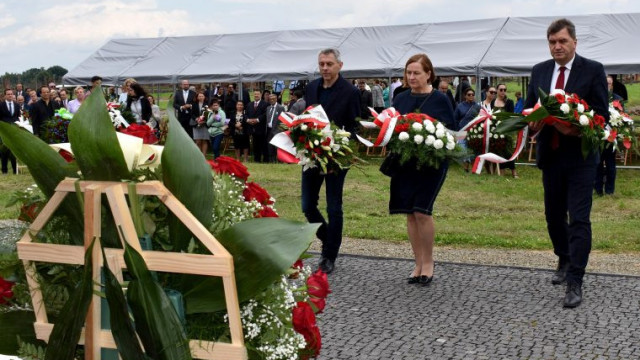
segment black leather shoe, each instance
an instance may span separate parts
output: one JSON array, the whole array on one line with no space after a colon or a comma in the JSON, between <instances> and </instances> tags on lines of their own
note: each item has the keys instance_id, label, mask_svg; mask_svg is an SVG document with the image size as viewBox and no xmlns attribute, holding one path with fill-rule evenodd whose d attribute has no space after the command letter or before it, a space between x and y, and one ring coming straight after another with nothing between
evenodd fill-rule
<instances>
[{"instance_id":1,"label":"black leather shoe","mask_svg":"<svg viewBox=\"0 0 640 360\"><path fill-rule=\"evenodd\" d=\"M320 260L318 268L323 272L327 274L329 274L333 272L335 268L335 265L334 260L329 259L324 257Z\"/></svg>"},{"instance_id":2,"label":"black leather shoe","mask_svg":"<svg viewBox=\"0 0 640 360\"><path fill-rule=\"evenodd\" d=\"M410 284L415 284L419 282L420 277L418 276L415 276L407 278L407 283Z\"/></svg>"},{"instance_id":3,"label":"black leather shoe","mask_svg":"<svg viewBox=\"0 0 640 360\"><path fill-rule=\"evenodd\" d=\"M418 283L422 285L423 286L428 286L432 281L433 277L430 277L425 275L421 275L419 278Z\"/></svg>"},{"instance_id":4,"label":"black leather shoe","mask_svg":"<svg viewBox=\"0 0 640 360\"><path fill-rule=\"evenodd\" d=\"M558 266L556 271L552 277L551 281L553 285L557 285L562 284L566 282L566 277L567 271L569 267L569 263L563 263L559 262Z\"/></svg>"},{"instance_id":5,"label":"black leather shoe","mask_svg":"<svg viewBox=\"0 0 640 360\"><path fill-rule=\"evenodd\" d=\"M582 294L581 285L573 281L569 281L567 285L565 299L564 297L564 302L563 306L566 308L574 308L580 305L582 300Z\"/></svg>"}]
</instances>

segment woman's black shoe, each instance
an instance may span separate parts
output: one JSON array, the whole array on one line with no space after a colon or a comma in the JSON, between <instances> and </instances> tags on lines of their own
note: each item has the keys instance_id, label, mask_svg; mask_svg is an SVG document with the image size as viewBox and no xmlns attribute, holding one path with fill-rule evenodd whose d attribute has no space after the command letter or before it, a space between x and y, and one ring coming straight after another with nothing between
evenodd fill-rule
<instances>
[{"instance_id":1,"label":"woman's black shoe","mask_svg":"<svg viewBox=\"0 0 640 360\"><path fill-rule=\"evenodd\" d=\"M410 284L415 284L419 282L420 277L418 276L415 276L407 278L407 283Z\"/></svg>"},{"instance_id":2,"label":"woman's black shoe","mask_svg":"<svg viewBox=\"0 0 640 360\"><path fill-rule=\"evenodd\" d=\"M418 283L424 286L428 286L431 282L433 278L425 275L421 275L418 280Z\"/></svg>"}]
</instances>

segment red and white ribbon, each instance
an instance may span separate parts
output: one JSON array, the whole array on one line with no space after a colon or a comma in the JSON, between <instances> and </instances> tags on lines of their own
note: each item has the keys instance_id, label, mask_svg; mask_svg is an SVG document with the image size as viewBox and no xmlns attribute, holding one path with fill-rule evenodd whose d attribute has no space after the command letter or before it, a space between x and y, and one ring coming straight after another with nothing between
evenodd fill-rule
<instances>
[{"instance_id":1,"label":"red and white ribbon","mask_svg":"<svg viewBox=\"0 0 640 360\"><path fill-rule=\"evenodd\" d=\"M484 153L476 157L472 169L472 173L481 174L485 160L497 164L505 163L514 160L519 156L525 145L528 132L528 126L518 132L515 148L511 156L507 159L493 153L489 152L491 138L490 129L490 121L494 119L492 111L483 107L482 107L477 117L475 118L459 131L461 132L465 132L469 129L481 123L484 123L483 141Z\"/></svg>"},{"instance_id":2,"label":"red and white ribbon","mask_svg":"<svg viewBox=\"0 0 640 360\"><path fill-rule=\"evenodd\" d=\"M359 141L368 147L382 147L387 145L393 134L397 122L401 114L393 107L385 109L379 114L370 106L369 109L374 118L374 122L362 121L359 123L365 128L381 128L374 143L372 143L368 140L358 135L356 135Z\"/></svg>"},{"instance_id":3,"label":"red and white ribbon","mask_svg":"<svg viewBox=\"0 0 640 360\"><path fill-rule=\"evenodd\" d=\"M322 129L329 125L330 121L321 105L316 106L311 106L306 109L304 114L296 116L295 114L284 112L279 115L279 120L290 129L298 125L306 124ZM278 148L277 152L277 156L280 161L287 163L292 163L297 164L300 160L296 157L297 152L294 144L290 137L290 130L276 134L269 143Z\"/></svg>"}]
</instances>

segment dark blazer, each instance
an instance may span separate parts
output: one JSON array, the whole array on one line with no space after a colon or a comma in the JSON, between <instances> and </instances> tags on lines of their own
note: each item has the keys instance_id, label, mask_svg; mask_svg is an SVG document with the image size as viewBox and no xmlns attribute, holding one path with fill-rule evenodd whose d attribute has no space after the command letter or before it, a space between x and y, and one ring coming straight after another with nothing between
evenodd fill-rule
<instances>
[{"instance_id":1,"label":"dark blazer","mask_svg":"<svg viewBox=\"0 0 640 360\"><path fill-rule=\"evenodd\" d=\"M13 101L13 113L12 115L6 101L2 101L0 104L0 121L11 123L17 122L21 112L20 107L17 102Z\"/></svg>"},{"instance_id":2,"label":"dark blazer","mask_svg":"<svg viewBox=\"0 0 640 360\"><path fill-rule=\"evenodd\" d=\"M31 107L30 112L30 116L32 123L34 135L41 136L40 131L41 131L40 127L47 121L51 119L54 115L54 101L49 101L48 105L41 99L34 103Z\"/></svg>"},{"instance_id":3,"label":"dark blazer","mask_svg":"<svg viewBox=\"0 0 640 360\"><path fill-rule=\"evenodd\" d=\"M343 128L351 133L354 138L358 125L355 119L360 115L360 91L340 75L338 79L331 88L322 90L330 92L321 100L321 90L323 78L316 79L307 85L304 98L307 106L317 105L321 105L326 113L330 121L334 122L339 127Z\"/></svg>"},{"instance_id":4,"label":"dark blazer","mask_svg":"<svg viewBox=\"0 0 640 360\"><path fill-rule=\"evenodd\" d=\"M147 97L145 96L141 96L141 116L142 120L147 121L151 120L150 119L152 114L152 110L151 105ZM126 111L127 110L131 111L131 105L134 99L130 96L127 99Z\"/></svg>"},{"instance_id":5,"label":"dark blazer","mask_svg":"<svg viewBox=\"0 0 640 360\"><path fill-rule=\"evenodd\" d=\"M505 112L514 112L514 104L513 100L507 98L505 102L504 109ZM495 108L495 103L496 99L495 99L493 100L492 100L490 105L492 109Z\"/></svg>"},{"instance_id":6,"label":"dark blazer","mask_svg":"<svg viewBox=\"0 0 640 360\"><path fill-rule=\"evenodd\" d=\"M205 105L206 107L207 105L207 101L205 100L202 107L200 107L198 102L194 102L193 104L192 111L192 118L195 119L202 115L202 111ZM205 119L205 123L206 121L208 119Z\"/></svg>"},{"instance_id":7,"label":"dark blazer","mask_svg":"<svg viewBox=\"0 0 640 360\"><path fill-rule=\"evenodd\" d=\"M176 91L174 97L174 101L173 106L177 113L177 118L183 122L188 122L192 116L192 112L193 108L189 109L180 109L180 107L186 104L192 104L195 100L197 94L193 91L189 89L187 99L184 98L183 92L182 88Z\"/></svg>"},{"instance_id":8,"label":"dark blazer","mask_svg":"<svg viewBox=\"0 0 640 360\"><path fill-rule=\"evenodd\" d=\"M361 106L360 113L360 117L364 120L369 118L372 117L369 107L373 107L373 101L372 94L370 91L364 90L359 90L360 94L360 102Z\"/></svg>"},{"instance_id":9,"label":"dark blazer","mask_svg":"<svg viewBox=\"0 0 640 360\"><path fill-rule=\"evenodd\" d=\"M251 101L246 107L246 115L248 119L258 118L259 122L254 125L248 125L249 131L250 134L263 135L267 135L267 126L266 111L269 104L261 99L256 108L255 102Z\"/></svg>"},{"instance_id":10,"label":"dark blazer","mask_svg":"<svg viewBox=\"0 0 640 360\"><path fill-rule=\"evenodd\" d=\"M273 120L272 127L267 129L269 135L273 136L281 131L279 127L280 123L279 116L284 110L284 106L277 103L274 106L270 105L267 107L266 118L267 128L270 120L271 122L271 116L273 116Z\"/></svg>"},{"instance_id":11,"label":"dark blazer","mask_svg":"<svg viewBox=\"0 0 640 360\"><path fill-rule=\"evenodd\" d=\"M564 90L568 93L574 93L587 102L589 107L608 121L609 117L607 100L608 98L606 74L601 63L576 55ZM533 67L524 108L532 108L538 100L538 88L549 93L555 64L555 60L551 59L538 64ZM551 141L555 128L545 125L537 137L536 161L539 168L543 169L552 155ZM581 141L579 137L560 135L558 153L563 153L574 161L581 163L584 161L581 151ZM589 156L586 161L596 161L597 156Z\"/></svg>"},{"instance_id":12,"label":"dark blazer","mask_svg":"<svg viewBox=\"0 0 640 360\"><path fill-rule=\"evenodd\" d=\"M228 126L231 135L234 136L238 135L239 136L248 136L247 130L249 126L247 123L247 118L246 114L243 114L241 121L243 132L242 134L236 134L236 117L234 113L234 117L230 119Z\"/></svg>"}]
</instances>

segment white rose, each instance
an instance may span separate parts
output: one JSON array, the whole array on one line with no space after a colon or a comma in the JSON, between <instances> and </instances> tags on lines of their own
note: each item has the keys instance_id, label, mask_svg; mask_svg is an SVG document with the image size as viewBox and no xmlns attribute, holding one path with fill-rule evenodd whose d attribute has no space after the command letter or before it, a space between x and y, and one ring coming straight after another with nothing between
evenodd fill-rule
<instances>
[{"instance_id":1,"label":"white rose","mask_svg":"<svg viewBox=\"0 0 640 360\"><path fill-rule=\"evenodd\" d=\"M562 105L561 103L560 109L564 114L568 114L570 111L570 107L567 103L563 103Z\"/></svg>"},{"instance_id":2,"label":"white rose","mask_svg":"<svg viewBox=\"0 0 640 360\"><path fill-rule=\"evenodd\" d=\"M302 131L307 131L308 127L306 124L302 124L300 128L301 128Z\"/></svg>"},{"instance_id":3,"label":"white rose","mask_svg":"<svg viewBox=\"0 0 640 360\"><path fill-rule=\"evenodd\" d=\"M408 133L403 131L403 132L400 133L398 137L400 141L407 141L409 138L410 137Z\"/></svg>"},{"instance_id":4,"label":"white rose","mask_svg":"<svg viewBox=\"0 0 640 360\"><path fill-rule=\"evenodd\" d=\"M594 115L594 110L591 110L589 113L589 114L592 118Z\"/></svg>"},{"instance_id":5,"label":"white rose","mask_svg":"<svg viewBox=\"0 0 640 360\"><path fill-rule=\"evenodd\" d=\"M502 134L500 136L500 138L504 139L502 138L506 137Z\"/></svg>"},{"instance_id":6,"label":"white rose","mask_svg":"<svg viewBox=\"0 0 640 360\"><path fill-rule=\"evenodd\" d=\"M443 129L437 129L435 133L436 137L439 139L445 136L445 130Z\"/></svg>"},{"instance_id":7,"label":"white rose","mask_svg":"<svg viewBox=\"0 0 640 360\"><path fill-rule=\"evenodd\" d=\"M581 113L583 113L585 110L584 105L580 103L580 104L577 105L577 111Z\"/></svg>"},{"instance_id":8,"label":"white rose","mask_svg":"<svg viewBox=\"0 0 640 360\"><path fill-rule=\"evenodd\" d=\"M428 132L433 134L435 131L435 127L431 121L427 121L424 126L425 128Z\"/></svg>"},{"instance_id":9,"label":"white rose","mask_svg":"<svg viewBox=\"0 0 640 360\"><path fill-rule=\"evenodd\" d=\"M583 126L587 126L589 123L589 118L585 115L581 115L579 118L579 123Z\"/></svg>"},{"instance_id":10,"label":"white rose","mask_svg":"<svg viewBox=\"0 0 640 360\"><path fill-rule=\"evenodd\" d=\"M448 142L454 142L454 137L449 133L448 132L446 137Z\"/></svg>"},{"instance_id":11,"label":"white rose","mask_svg":"<svg viewBox=\"0 0 640 360\"><path fill-rule=\"evenodd\" d=\"M424 137L421 135L415 135L414 138L414 142L417 144L422 144L424 141Z\"/></svg>"},{"instance_id":12,"label":"white rose","mask_svg":"<svg viewBox=\"0 0 640 360\"><path fill-rule=\"evenodd\" d=\"M446 147L449 150L453 150L455 147L455 143L453 142L447 142Z\"/></svg>"},{"instance_id":13,"label":"white rose","mask_svg":"<svg viewBox=\"0 0 640 360\"><path fill-rule=\"evenodd\" d=\"M444 145L443 141L439 139L438 139L434 141L433 145L435 149L441 149Z\"/></svg>"},{"instance_id":14,"label":"white rose","mask_svg":"<svg viewBox=\"0 0 640 360\"><path fill-rule=\"evenodd\" d=\"M499 135L498 134L494 134L493 137L494 139L498 139L499 137Z\"/></svg>"},{"instance_id":15,"label":"white rose","mask_svg":"<svg viewBox=\"0 0 640 360\"><path fill-rule=\"evenodd\" d=\"M428 145L433 145L436 140L436 139L433 135L429 135L426 137L425 144Z\"/></svg>"},{"instance_id":16,"label":"white rose","mask_svg":"<svg viewBox=\"0 0 640 360\"><path fill-rule=\"evenodd\" d=\"M412 127L414 130L419 131L423 129L423 125L422 124L418 122L414 122L412 125Z\"/></svg>"},{"instance_id":17,"label":"white rose","mask_svg":"<svg viewBox=\"0 0 640 360\"><path fill-rule=\"evenodd\" d=\"M318 146L320 143L318 140L314 140L314 145Z\"/></svg>"},{"instance_id":18,"label":"white rose","mask_svg":"<svg viewBox=\"0 0 640 360\"><path fill-rule=\"evenodd\" d=\"M441 124L443 123L439 123L439 121L436 125L436 130L443 130L446 128Z\"/></svg>"}]
</instances>

